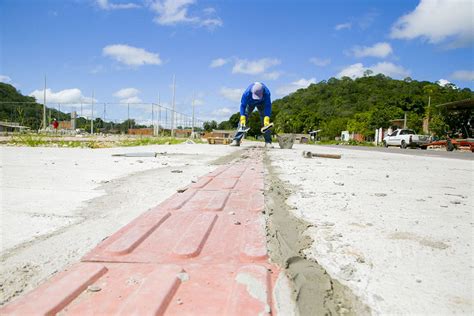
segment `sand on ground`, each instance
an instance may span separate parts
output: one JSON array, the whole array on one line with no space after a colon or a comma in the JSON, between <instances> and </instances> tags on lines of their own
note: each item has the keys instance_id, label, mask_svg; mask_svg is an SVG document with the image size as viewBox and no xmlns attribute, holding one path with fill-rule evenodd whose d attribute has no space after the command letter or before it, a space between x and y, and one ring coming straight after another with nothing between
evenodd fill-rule
<instances>
[{"instance_id":1,"label":"sand on ground","mask_svg":"<svg viewBox=\"0 0 474 316\"><path fill-rule=\"evenodd\" d=\"M148 209L155 206L192 181L216 168L215 159L223 161L222 157L239 153L240 149L227 146L200 144L169 145L98 149L64 148L1 147L0 181L0 304L4 304L25 291L33 288L56 272L77 261L101 241ZM124 157L111 155L125 153L159 153L154 157Z\"/></svg>"},{"instance_id":2,"label":"sand on ground","mask_svg":"<svg viewBox=\"0 0 474 316\"><path fill-rule=\"evenodd\" d=\"M267 150L268 161L291 194L286 202L292 208L291 213L309 224L303 234L313 238L304 252L308 259L318 262L331 278L346 286L375 314L472 314L473 310L473 232L473 161L403 155L296 144L292 150ZM203 145L149 146L133 148L90 149L1 147L1 204L0 305L34 287L54 273L79 260L82 255L141 213L158 204L181 187L216 167L210 163L219 157L220 163L240 154L243 148ZM342 159L302 158L302 150L342 154ZM112 157L113 153L158 152L157 157Z\"/></svg>"},{"instance_id":3,"label":"sand on ground","mask_svg":"<svg viewBox=\"0 0 474 316\"><path fill-rule=\"evenodd\" d=\"M313 242L303 253L310 259L317 262L331 277L350 289L375 314L421 314L426 315L473 314L473 224L474 160L463 160L405 155L297 144L290 150L271 150L267 156L279 177L292 192L287 201L293 215L307 222L309 227L304 233L312 238ZM341 154L342 159L302 158L302 151Z\"/></svg>"}]
</instances>

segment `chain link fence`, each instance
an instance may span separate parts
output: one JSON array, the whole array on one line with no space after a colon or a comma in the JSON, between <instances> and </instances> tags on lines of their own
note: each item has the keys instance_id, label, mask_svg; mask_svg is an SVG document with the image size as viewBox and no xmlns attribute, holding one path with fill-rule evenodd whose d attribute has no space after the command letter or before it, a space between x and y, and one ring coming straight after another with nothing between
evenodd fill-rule
<instances>
[{"instance_id":1,"label":"chain link fence","mask_svg":"<svg viewBox=\"0 0 474 316\"><path fill-rule=\"evenodd\" d=\"M53 122L57 120L57 131L107 133L166 135L174 135L175 131L184 130L202 130L204 121L193 116L156 103L132 103L101 102L97 103L46 103L46 131L54 129ZM1 113L0 124L2 131L11 131L29 129L33 131L44 130L43 105L33 102L0 102ZM137 132L142 129L143 133Z\"/></svg>"}]
</instances>

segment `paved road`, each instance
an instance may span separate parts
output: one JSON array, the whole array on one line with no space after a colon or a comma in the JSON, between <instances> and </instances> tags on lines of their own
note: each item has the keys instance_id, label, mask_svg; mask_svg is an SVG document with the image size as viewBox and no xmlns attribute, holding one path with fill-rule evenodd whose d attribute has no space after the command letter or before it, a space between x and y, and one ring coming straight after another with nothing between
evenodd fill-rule
<instances>
[{"instance_id":1,"label":"paved road","mask_svg":"<svg viewBox=\"0 0 474 316\"><path fill-rule=\"evenodd\" d=\"M374 151L391 153L398 154L411 155L433 157L446 158L468 160L474 160L474 153L468 152L464 152L456 151L450 152L443 150L432 150L410 149L403 149L396 147L391 147L387 148L383 147L369 147L359 146L337 145L332 145L327 147L340 148L351 149L355 150Z\"/></svg>"}]
</instances>

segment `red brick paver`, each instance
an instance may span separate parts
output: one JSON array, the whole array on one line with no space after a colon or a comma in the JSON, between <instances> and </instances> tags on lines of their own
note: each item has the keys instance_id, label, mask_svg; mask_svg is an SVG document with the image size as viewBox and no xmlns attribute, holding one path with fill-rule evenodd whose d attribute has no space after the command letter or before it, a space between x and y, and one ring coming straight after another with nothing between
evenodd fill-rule
<instances>
[{"instance_id":1,"label":"red brick paver","mask_svg":"<svg viewBox=\"0 0 474 316\"><path fill-rule=\"evenodd\" d=\"M264 219L261 212L264 206L263 189L263 164L259 154L254 152L253 157L237 164L221 167L189 186L185 192L176 194L156 207L147 211L105 240L83 258L81 262L62 272L37 288L0 309L1 315L49 315L58 313L72 315L265 315L272 314L272 290L280 269L268 262Z\"/></svg>"}]
</instances>

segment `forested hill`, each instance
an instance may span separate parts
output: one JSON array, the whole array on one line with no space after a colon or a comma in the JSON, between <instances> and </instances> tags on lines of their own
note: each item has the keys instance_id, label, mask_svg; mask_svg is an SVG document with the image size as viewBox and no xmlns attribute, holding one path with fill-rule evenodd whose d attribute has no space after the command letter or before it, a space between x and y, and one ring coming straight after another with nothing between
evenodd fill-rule
<instances>
[{"instance_id":1,"label":"forested hill","mask_svg":"<svg viewBox=\"0 0 474 316\"><path fill-rule=\"evenodd\" d=\"M42 111L42 105L37 103L34 97L24 96L12 85L0 82L0 121L18 122L23 125L38 129L41 123Z\"/></svg>"},{"instance_id":2,"label":"forested hill","mask_svg":"<svg viewBox=\"0 0 474 316\"><path fill-rule=\"evenodd\" d=\"M409 78L402 80L395 80L382 75L364 77L353 80L347 77L340 79L331 78L327 81L322 81L273 102L273 118L276 125L280 130L287 132L307 132L314 129L321 129L322 135L331 137L340 135L341 130L348 130L368 135L372 133L375 128L389 126L390 120L404 118L404 112L407 112L408 126L418 131L422 130L422 118L427 114L429 97L431 100L431 117L435 120L444 119L443 114L438 111L434 111L435 105L474 97L473 92L469 89L458 89L453 85L442 86L424 81L416 81Z\"/></svg>"},{"instance_id":3,"label":"forested hill","mask_svg":"<svg viewBox=\"0 0 474 316\"><path fill-rule=\"evenodd\" d=\"M407 111L408 127L421 132L423 117L427 114L429 96L431 100L431 125L434 129L447 130L450 123L446 113L439 112L435 105L474 97L473 92L469 89L458 89L453 85L441 86L435 83L424 81L416 81L409 78L402 80L395 80L380 74L375 76L366 76L354 80L347 77L339 79L334 78L311 85L307 88L299 90L283 98L274 101L272 117L278 132L306 133L312 130L321 129L321 136L331 137L340 136L340 131L345 130L365 134L366 136L373 135L375 129L381 127L388 127L392 119L402 119ZM229 121L221 123L222 127L238 122L238 115L234 114ZM250 120L252 124L260 125L255 113Z\"/></svg>"},{"instance_id":4,"label":"forested hill","mask_svg":"<svg viewBox=\"0 0 474 316\"><path fill-rule=\"evenodd\" d=\"M0 83L0 121L12 122L19 123L20 125L29 127L33 130L37 130L41 128L42 124L43 110L43 105L36 102L34 97L25 96L12 85L4 83ZM145 125L137 124L134 119L126 120L120 123L115 123L110 121L105 122L99 117L95 117L93 125L94 132L100 131L105 132L123 133L127 132L130 127L135 128L145 127ZM67 121L71 119L71 113L66 113L53 108L46 107L46 118L48 126L51 122L51 118L55 118L60 121ZM89 131L91 127L91 120L84 117L78 117L76 123L76 127Z\"/></svg>"}]
</instances>

